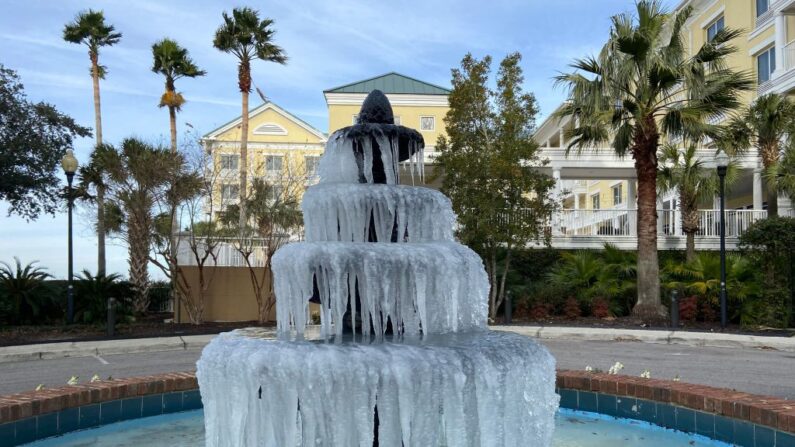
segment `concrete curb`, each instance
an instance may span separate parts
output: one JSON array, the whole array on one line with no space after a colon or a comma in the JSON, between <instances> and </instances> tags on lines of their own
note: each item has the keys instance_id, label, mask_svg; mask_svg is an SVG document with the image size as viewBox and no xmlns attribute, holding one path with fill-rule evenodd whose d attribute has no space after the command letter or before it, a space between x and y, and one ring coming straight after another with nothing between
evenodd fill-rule
<instances>
[{"instance_id":1,"label":"concrete curb","mask_svg":"<svg viewBox=\"0 0 795 447\"><path fill-rule=\"evenodd\" d=\"M568 327L522 326L491 326L491 329L516 333L541 339L559 339L568 340L601 341L638 342L657 344L682 345L700 347L738 348L753 349L772 349L789 352L795 352L795 337L779 337L697 332L617 329Z\"/></svg>"},{"instance_id":2,"label":"concrete curb","mask_svg":"<svg viewBox=\"0 0 795 447\"><path fill-rule=\"evenodd\" d=\"M491 326L491 329L516 333L540 339L563 340L637 342L659 344L729 348L758 349L772 349L789 352L795 352L795 337L772 337L732 334L673 331L638 330L570 327L520 326ZM41 360L74 357L83 357L150 352L173 351L203 348L217 334L203 335L78 342L51 343L5 347L0 348L0 363L33 360Z\"/></svg>"}]
</instances>

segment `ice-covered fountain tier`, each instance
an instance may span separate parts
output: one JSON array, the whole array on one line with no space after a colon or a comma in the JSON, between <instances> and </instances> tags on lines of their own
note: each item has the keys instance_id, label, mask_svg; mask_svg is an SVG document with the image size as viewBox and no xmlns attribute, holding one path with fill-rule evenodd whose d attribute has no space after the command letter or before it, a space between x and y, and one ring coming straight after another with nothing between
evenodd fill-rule
<instances>
[{"instance_id":1,"label":"ice-covered fountain tier","mask_svg":"<svg viewBox=\"0 0 795 447\"><path fill-rule=\"evenodd\" d=\"M279 340L266 340L245 329L217 336L205 349L198 363L198 377L204 404L207 446L443 446L550 446L558 397L554 391L554 360L547 350L529 338L486 329L488 281L480 257L452 237L455 217L448 199L437 191L421 187L399 185L401 161L413 178L423 178L423 140L418 132L394 124L391 107L383 92L373 91L363 105L358 124L333 133L320 163L320 183L308 189L303 200L306 242L288 244L273 257ZM305 339L310 297L320 298L321 338L310 342ZM356 322L353 334L343 334L344 320Z\"/></svg>"}]
</instances>

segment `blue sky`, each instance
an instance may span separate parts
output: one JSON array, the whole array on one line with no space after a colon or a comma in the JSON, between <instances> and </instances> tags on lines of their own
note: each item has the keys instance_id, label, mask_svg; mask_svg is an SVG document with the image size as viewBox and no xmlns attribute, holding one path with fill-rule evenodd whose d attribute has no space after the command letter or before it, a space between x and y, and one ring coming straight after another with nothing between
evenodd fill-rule
<instances>
[{"instance_id":1,"label":"blue sky","mask_svg":"<svg viewBox=\"0 0 795 447\"><path fill-rule=\"evenodd\" d=\"M522 52L526 89L536 94L543 119L563 98L564 92L553 88L552 78L574 58L596 52L606 37L611 15L632 9L633 0L514 0L467 1L457 0L418 1L315 0L252 1L245 3L203 0L68 1L10 0L0 5L0 63L19 72L30 99L50 102L85 126L93 126L93 107L86 47L63 42L61 29L78 11L89 8L100 9L124 36L118 45L103 50L99 58L109 71L101 85L104 140L112 143L133 135L155 142L166 142L168 131L167 110L156 108L163 86L162 79L151 71L151 43L167 36L187 47L198 65L208 72L204 78L179 80L177 86L188 101L177 119L180 133L188 122L202 134L239 115L239 93L236 86L235 58L212 48L212 37L221 20L221 12L244 4L275 20L276 41L291 57L287 66L258 62L253 65L253 82L275 102L323 131L327 129L326 107L322 90L392 71L449 87L450 71L468 51L479 57L490 54L496 61L511 51ZM7 214L7 205L0 201L0 261L10 262L15 255L25 262L38 260L59 278L66 275L66 215L44 216L31 223ZM75 270L96 270L96 245L83 210L76 211ZM126 250L119 242L110 241L107 270L127 275ZM78 140L75 149L79 161L86 161L93 139ZM252 106L258 105L258 98L252 96Z\"/></svg>"}]
</instances>

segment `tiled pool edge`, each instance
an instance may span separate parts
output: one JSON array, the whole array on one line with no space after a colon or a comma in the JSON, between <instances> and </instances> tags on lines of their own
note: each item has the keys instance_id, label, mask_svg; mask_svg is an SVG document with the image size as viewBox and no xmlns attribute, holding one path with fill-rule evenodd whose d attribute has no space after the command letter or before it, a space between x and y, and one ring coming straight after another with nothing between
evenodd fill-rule
<instances>
[{"instance_id":1,"label":"tiled pool edge","mask_svg":"<svg viewBox=\"0 0 795 447\"><path fill-rule=\"evenodd\" d=\"M795 401L673 381L575 371L558 371L556 387L561 397L561 407L644 421L664 427L697 434L744 447L795 447Z\"/></svg>"},{"instance_id":2,"label":"tiled pool edge","mask_svg":"<svg viewBox=\"0 0 795 447\"><path fill-rule=\"evenodd\" d=\"M645 421L665 427L698 434L746 447L795 447L795 402L777 398L760 396L723 389L671 381L573 371L558 371L556 387L561 397L561 407ZM10 447L77 430L95 427L124 420L202 408L195 372L182 372L96 382L89 384L21 393L0 397L0 447Z\"/></svg>"}]
</instances>

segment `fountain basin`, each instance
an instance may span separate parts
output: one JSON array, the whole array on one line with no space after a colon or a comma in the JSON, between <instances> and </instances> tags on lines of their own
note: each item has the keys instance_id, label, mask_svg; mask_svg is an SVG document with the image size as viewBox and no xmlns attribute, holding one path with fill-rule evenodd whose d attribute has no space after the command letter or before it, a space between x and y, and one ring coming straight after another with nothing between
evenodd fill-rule
<instances>
[{"instance_id":1,"label":"fountain basin","mask_svg":"<svg viewBox=\"0 0 795 447\"><path fill-rule=\"evenodd\" d=\"M198 363L197 375L204 404L207 446L265 445L372 446L375 434L381 446L549 445L552 438L554 416L559 399L555 391L554 360L548 351L534 340L516 334L479 330L473 332L430 336L412 341L368 343L364 341L292 341L264 340L236 331L216 337L205 349Z\"/></svg>"}]
</instances>

